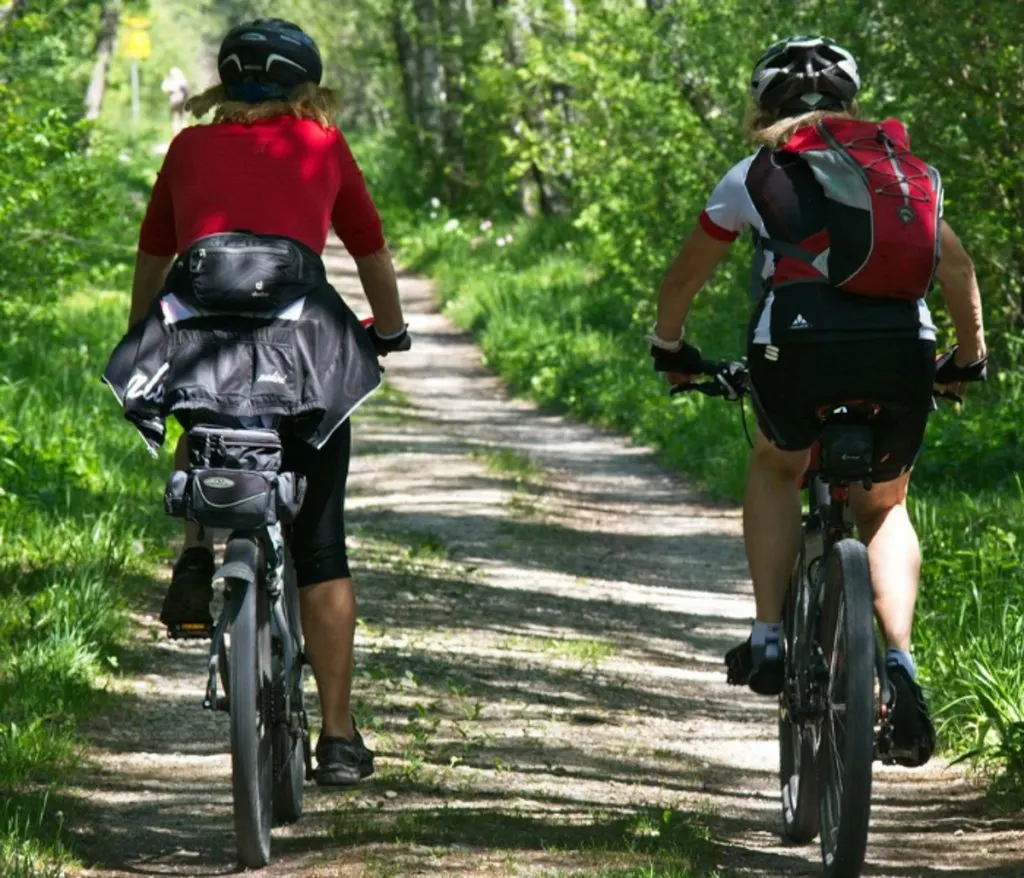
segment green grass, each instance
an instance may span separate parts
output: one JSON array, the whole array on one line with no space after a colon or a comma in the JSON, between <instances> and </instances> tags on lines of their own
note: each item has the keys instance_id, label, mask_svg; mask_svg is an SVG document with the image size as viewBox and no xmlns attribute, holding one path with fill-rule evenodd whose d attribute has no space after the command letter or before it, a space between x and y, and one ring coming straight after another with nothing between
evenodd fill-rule
<instances>
[{"instance_id":1,"label":"green grass","mask_svg":"<svg viewBox=\"0 0 1024 878\"><path fill-rule=\"evenodd\" d=\"M503 639L499 645L501 649L541 653L563 658L572 659L595 665L601 660L617 653L616 647L605 641L592 638L546 638L517 635Z\"/></svg>"},{"instance_id":2,"label":"green grass","mask_svg":"<svg viewBox=\"0 0 1024 878\"><path fill-rule=\"evenodd\" d=\"M641 336L653 317L654 288L641 286L626 266L608 266L602 271L586 240L563 221L497 221L486 242L474 245L465 230L478 227L471 221L446 230L444 216L408 222L400 240L405 263L432 274L449 315L476 334L487 362L517 390L544 405L618 431L654 449L668 466L687 474L713 496L740 501L745 480L747 450L738 407L694 396L669 400L663 379L652 372ZM925 553L914 649L930 702L939 715L942 740L951 756L966 754L979 766L1006 772L1012 786L1024 786L1024 574L1024 502L1018 476L1024 443L1017 430L1024 411L1024 377L1009 365L995 371L988 388L974 388L963 411L946 406L933 417L923 455L916 468L910 506ZM742 284L746 254L736 253L697 300L688 335L712 359L741 356L749 302ZM1020 344L1007 339L1003 357L1008 365L1020 360ZM498 249L491 241L510 234L515 243Z\"/></svg>"},{"instance_id":3,"label":"green grass","mask_svg":"<svg viewBox=\"0 0 1024 878\"><path fill-rule=\"evenodd\" d=\"M398 573L412 573L432 570L451 561L452 551L442 538L435 534L405 529L399 534L388 534L378 529L357 524L350 531L357 549L359 563L372 569Z\"/></svg>"},{"instance_id":4,"label":"green grass","mask_svg":"<svg viewBox=\"0 0 1024 878\"><path fill-rule=\"evenodd\" d=\"M15 328L0 347L0 634L5 648L0 654L0 789L15 792L50 786L81 760L75 730L77 719L102 703L98 685L117 665L118 650L128 629L127 604L135 589L149 578L157 559L165 552L167 529L159 500L166 465L152 459L99 378L106 356L123 329L128 304L125 296L93 290L40 304L10 299L1 305L3 326ZM33 840L47 821L45 802L37 815L12 798L0 822L0 875L48 875L44 851L64 855L48 841L42 846ZM23 851L20 861L9 851Z\"/></svg>"},{"instance_id":5,"label":"green grass","mask_svg":"<svg viewBox=\"0 0 1024 878\"><path fill-rule=\"evenodd\" d=\"M0 810L0 874L7 878L63 878L71 859L60 840L60 824L58 819L55 826L48 807L48 797L44 795L8 799Z\"/></svg>"},{"instance_id":6,"label":"green grass","mask_svg":"<svg viewBox=\"0 0 1024 878\"><path fill-rule=\"evenodd\" d=\"M537 484L543 481L544 471L542 466L525 454L509 448L486 448L474 450L470 453L471 457L485 462L489 471L497 475L505 477L519 484Z\"/></svg>"}]
</instances>

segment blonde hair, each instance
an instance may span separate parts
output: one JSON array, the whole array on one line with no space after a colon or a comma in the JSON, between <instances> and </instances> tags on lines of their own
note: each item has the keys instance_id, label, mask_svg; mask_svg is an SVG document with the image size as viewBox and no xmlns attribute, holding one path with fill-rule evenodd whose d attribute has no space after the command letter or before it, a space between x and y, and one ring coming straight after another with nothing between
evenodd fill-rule
<instances>
[{"instance_id":1,"label":"blonde hair","mask_svg":"<svg viewBox=\"0 0 1024 878\"><path fill-rule=\"evenodd\" d=\"M820 110L812 111L796 116L779 118L777 114L763 109L753 104L749 107L745 124L748 137L756 144L774 149L783 146L797 129L814 126L824 118L832 117L852 119L857 117L860 111L855 101L851 101L845 110Z\"/></svg>"},{"instance_id":2,"label":"blonde hair","mask_svg":"<svg viewBox=\"0 0 1024 878\"><path fill-rule=\"evenodd\" d=\"M197 117L203 117L212 110L214 114L213 124L233 122L247 124L278 116L293 116L300 119L308 119L316 122L325 128L333 128L339 109L338 101L333 91L308 82L297 86L287 98L266 100L253 103L230 99L223 85L215 86L188 100L185 106L187 110Z\"/></svg>"}]
</instances>

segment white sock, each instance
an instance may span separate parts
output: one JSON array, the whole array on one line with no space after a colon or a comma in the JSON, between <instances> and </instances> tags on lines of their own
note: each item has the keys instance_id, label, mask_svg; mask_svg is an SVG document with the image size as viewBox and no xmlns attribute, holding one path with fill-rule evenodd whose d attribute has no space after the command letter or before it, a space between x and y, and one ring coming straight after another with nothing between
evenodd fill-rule
<instances>
[{"instance_id":1,"label":"white sock","mask_svg":"<svg viewBox=\"0 0 1024 878\"><path fill-rule=\"evenodd\" d=\"M782 623L768 623L757 619L753 626L751 637L751 645L753 656L755 661L778 659L781 655L781 643L783 628Z\"/></svg>"}]
</instances>

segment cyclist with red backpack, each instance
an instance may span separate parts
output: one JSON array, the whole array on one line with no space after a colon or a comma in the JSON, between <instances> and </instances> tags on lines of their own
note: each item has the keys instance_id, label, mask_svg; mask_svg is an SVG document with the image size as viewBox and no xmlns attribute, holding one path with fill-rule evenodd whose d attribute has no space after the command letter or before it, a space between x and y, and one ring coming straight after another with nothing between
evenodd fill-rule
<instances>
[{"instance_id":1,"label":"cyclist with red backpack","mask_svg":"<svg viewBox=\"0 0 1024 878\"><path fill-rule=\"evenodd\" d=\"M660 290L657 323L648 338L656 367L673 385L691 383L700 370L701 352L684 340L684 324L693 299L742 231L751 228L758 253L760 297L748 330L748 365L758 426L744 503L744 537L755 597L756 618L750 638L727 653L728 680L764 695L778 695L784 682L781 619L787 588L799 549L801 504L798 484L823 426L817 410L827 405L860 398L885 404L875 428L874 487L851 489L851 509L868 552L877 614L887 640L886 669L895 689L894 745L919 753L917 764L925 763L935 748L934 730L909 651L921 559L919 544L905 506L910 472L921 446L935 386L963 393L962 382L985 378L986 356L980 296L971 259L943 217L940 174L914 155L904 126L893 118L880 123L859 120L855 97L860 85L857 63L847 50L822 37L793 37L774 44L757 62L752 76L750 134L759 149L733 167L716 186L696 226L671 265ZM935 330L924 296L937 278L955 328L958 349L936 372Z\"/></svg>"}]
</instances>

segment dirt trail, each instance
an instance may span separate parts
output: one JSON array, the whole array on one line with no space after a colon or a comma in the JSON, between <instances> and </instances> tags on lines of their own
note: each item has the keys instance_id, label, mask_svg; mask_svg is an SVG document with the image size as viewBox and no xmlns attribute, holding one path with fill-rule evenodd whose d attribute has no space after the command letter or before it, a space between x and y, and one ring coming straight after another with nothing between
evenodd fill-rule
<instances>
[{"instance_id":1,"label":"dirt trail","mask_svg":"<svg viewBox=\"0 0 1024 878\"><path fill-rule=\"evenodd\" d=\"M413 352L386 360L389 389L358 414L348 517L363 621L358 636L358 715L378 756L378 774L355 793L308 789L307 814L299 825L274 831L272 876L601 874L603 870L653 864L651 875L685 875L669 868L689 861L694 874L817 875L818 848L782 847L778 840L775 715L772 705L725 685L720 656L745 633L752 610L736 510L710 505L658 466L647 451L510 398L484 369L470 340L435 311L428 282L409 276L401 284L415 339ZM164 641L154 618L161 589L153 586L113 709L89 729L94 742L65 824L91 876L218 875L234 871L226 718L201 711L203 650ZM937 765L922 772L877 767L868 876L1024 876L1022 823L985 818L979 790L958 771ZM359 313L366 313L352 264L335 248L328 261L338 287Z\"/></svg>"}]
</instances>

